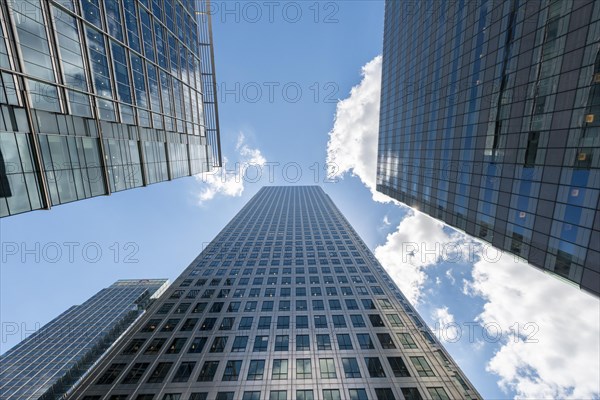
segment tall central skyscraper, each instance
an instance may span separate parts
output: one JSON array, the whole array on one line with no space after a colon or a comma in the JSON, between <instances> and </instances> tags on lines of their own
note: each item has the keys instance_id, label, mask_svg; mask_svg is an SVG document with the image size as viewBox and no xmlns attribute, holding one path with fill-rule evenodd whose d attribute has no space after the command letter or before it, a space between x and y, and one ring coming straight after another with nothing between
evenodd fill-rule
<instances>
[{"instance_id":1,"label":"tall central skyscraper","mask_svg":"<svg viewBox=\"0 0 600 400\"><path fill-rule=\"evenodd\" d=\"M600 57L600 2L592 0L470 0L447 1L432 0L404 1L388 0L386 4L385 17L377 183L377 190L528 261L532 265L559 276L596 295L600 295Z\"/></svg>"},{"instance_id":2,"label":"tall central skyscraper","mask_svg":"<svg viewBox=\"0 0 600 400\"><path fill-rule=\"evenodd\" d=\"M0 5L0 217L31 211L205 172L221 163L214 63L209 0L1 0Z\"/></svg>"},{"instance_id":3,"label":"tall central skyscraper","mask_svg":"<svg viewBox=\"0 0 600 400\"><path fill-rule=\"evenodd\" d=\"M267 187L260 190L192 263L128 334L88 376L69 398L84 400L309 400L476 399L480 397L331 200L320 187Z\"/></svg>"}]
</instances>

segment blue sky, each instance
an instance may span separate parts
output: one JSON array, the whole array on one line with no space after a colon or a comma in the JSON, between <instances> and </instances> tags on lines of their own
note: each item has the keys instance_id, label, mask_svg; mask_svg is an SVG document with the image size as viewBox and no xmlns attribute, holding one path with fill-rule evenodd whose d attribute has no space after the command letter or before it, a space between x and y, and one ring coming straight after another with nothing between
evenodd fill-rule
<instances>
[{"instance_id":1,"label":"blue sky","mask_svg":"<svg viewBox=\"0 0 600 400\"><path fill-rule=\"evenodd\" d=\"M262 185L271 184L321 184L431 326L443 336L448 350L485 398L596 398L600 397L599 300L505 255L497 259L492 252L470 251L477 243L429 218L373 193L380 65L383 30L383 1L303 2L245 3L213 2L213 19L223 154L227 160L223 170L195 178L187 178L133 190L3 219L0 224L2 239L2 267L0 273L2 337L1 353L73 304L79 304L102 288L122 278L175 278ZM457 256L447 249L461 250ZM327 180L326 172L336 177Z\"/></svg>"}]
</instances>

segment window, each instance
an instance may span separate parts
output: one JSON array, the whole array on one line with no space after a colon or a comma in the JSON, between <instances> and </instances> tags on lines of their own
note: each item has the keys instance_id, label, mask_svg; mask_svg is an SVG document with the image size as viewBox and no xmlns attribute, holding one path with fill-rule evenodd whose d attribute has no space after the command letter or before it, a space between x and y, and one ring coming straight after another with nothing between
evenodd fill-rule
<instances>
[{"instance_id":1,"label":"window","mask_svg":"<svg viewBox=\"0 0 600 400\"><path fill-rule=\"evenodd\" d=\"M267 351L268 341L268 336L256 336L253 348L253 352L258 352Z\"/></svg>"},{"instance_id":2,"label":"window","mask_svg":"<svg viewBox=\"0 0 600 400\"><path fill-rule=\"evenodd\" d=\"M157 314L167 314L171 309L174 305L174 303L163 303L157 312Z\"/></svg>"},{"instance_id":3,"label":"window","mask_svg":"<svg viewBox=\"0 0 600 400\"><path fill-rule=\"evenodd\" d=\"M296 378L299 379L312 379L311 359L297 359L296 362Z\"/></svg>"},{"instance_id":4,"label":"window","mask_svg":"<svg viewBox=\"0 0 600 400\"><path fill-rule=\"evenodd\" d=\"M206 318L203 322L199 329L202 331L209 331L213 329L216 322L216 318Z\"/></svg>"},{"instance_id":5,"label":"window","mask_svg":"<svg viewBox=\"0 0 600 400\"><path fill-rule=\"evenodd\" d=\"M299 351L306 351L310 350L310 340L309 335L296 335L296 350Z\"/></svg>"},{"instance_id":6,"label":"window","mask_svg":"<svg viewBox=\"0 0 600 400\"><path fill-rule=\"evenodd\" d=\"M366 362L370 377L373 378L385 377L386 376L382 365L378 357L365 357L365 362Z\"/></svg>"},{"instance_id":7,"label":"window","mask_svg":"<svg viewBox=\"0 0 600 400\"><path fill-rule=\"evenodd\" d=\"M322 296L322 291L320 287L311 287L311 296Z\"/></svg>"},{"instance_id":8,"label":"window","mask_svg":"<svg viewBox=\"0 0 600 400\"><path fill-rule=\"evenodd\" d=\"M375 304L374 303L371 299L361 299L361 301L365 310L375 310L376 308Z\"/></svg>"},{"instance_id":9,"label":"window","mask_svg":"<svg viewBox=\"0 0 600 400\"><path fill-rule=\"evenodd\" d=\"M291 302L288 300L283 300L279 302L279 311L289 311L291 306Z\"/></svg>"},{"instance_id":10,"label":"window","mask_svg":"<svg viewBox=\"0 0 600 400\"><path fill-rule=\"evenodd\" d=\"M316 315L314 316L315 328L327 328L327 320L325 315Z\"/></svg>"},{"instance_id":11,"label":"window","mask_svg":"<svg viewBox=\"0 0 600 400\"><path fill-rule=\"evenodd\" d=\"M153 339L148 346L145 351L144 354L158 354L165 343L167 339L161 338L159 339Z\"/></svg>"},{"instance_id":12,"label":"window","mask_svg":"<svg viewBox=\"0 0 600 400\"><path fill-rule=\"evenodd\" d=\"M151 319L144 327L141 331L142 332L154 332L157 328L158 324L162 321L159 319Z\"/></svg>"},{"instance_id":13,"label":"window","mask_svg":"<svg viewBox=\"0 0 600 400\"><path fill-rule=\"evenodd\" d=\"M165 378L170 370L173 364L172 362L162 362L158 363L154 370L148 378L147 383L162 383Z\"/></svg>"},{"instance_id":14,"label":"window","mask_svg":"<svg viewBox=\"0 0 600 400\"><path fill-rule=\"evenodd\" d=\"M271 311L273 308L274 301L264 301L263 304L262 311ZM275 297L276 293L276 289L274 288L266 288L264 296L267 297Z\"/></svg>"},{"instance_id":15,"label":"window","mask_svg":"<svg viewBox=\"0 0 600 400\"><path fill-rule=\"evenodd\" d=\"M121 382L123 384L133 384L138 383L140 379L148 367L150 363L135 363L128 373Z\"/></svg>"},{"instance_id":16,"label":"window","mask_svg":"<svg viewBox=\"0 0 600 400\"><path fill-rule=\"evenodd\" d=\"M328 301L330 310L336 311L342 309L340 300L338 299L331 299Z\"/></svg>"},{"instance_id":17,"label":"window","mask_svg":"<svg viewBox=\"0 0 600 400\"><path fill-rule=\"evenodd\" d=\"M237 381L238 379L242 364L242 360L229 360L226 365L224 373L222 379L224 381Z\"/></svg>"},{"instance_id":18,"label":"window","mask_svg":"<svg viewBox=\"0 0 600 400\"><path fill-rule=\"evenodd\" d=\"M289 349L289 336L287 335L277 335L275 339L275 346L274 351L288 351Z\"/></svg>"},{"instance_id":19,"label":"window","mask_svg":"<svg viewBox=\"0 0 600 400\"><path fill-rule=\"evenodd\" d=\"M245 352L247 346L248 340L248 336L236 336L234 340L231 352Z\"/></svg>"},{"instance_id":20,"label":"window","mask_svg":"<svg viewBox=\"0 0 600 400\"><path fill-rule=\"evenodd\" d=\"M260 289L258 288L253 288L250 290L249 297L259 297L260 293Z\"/></svg>"},{"instance_id":21,"label":"window","mask_svg":"<svg viewBox=\"0 0 600 400\"><path fill-rule=\"evenodd\" d=\"M369 400L366 392L365 389L349 389L349 400Z\"/></svg>"},{"instance_id":22,"label":"window","mask_svg":"<svg viewBox=\"0 0 600 400\"><path fill-rule=\"evenodd\" d=\"M269 400L287 400L287 391L283 390L278 390L280 391L270 391L270 393Z\"/></svg>"},{"instance_id":23,"label":"window","mask_svg":"<svg viewBox=\"0 0 600 400\"><path fill-rule=\"evenodd\" d=\"M241 330L247 330L251 329L252 324L253 320L253 317L242 317L239 324L238 329Z\"/></svg>"},{"instance_id":24,"label":"window","mask_svg":"<svg viewBox=\"0 0 600 400\"><path fill-rule=\"evenodd\" d=\"M425 357L419 356L415 356L417 357L410 357L412 363L417 371L418 375L422 377L429 377L436 376L426 360Z\"/></svg>"},{"instance_id":25,"label":"window","mask_svg":"<svg viewBox=\"0 0 600 400\"><path fill-rule=\"evenodd\" d=\"M343 315L333 315L332 318L334 326L334 328L345 328L347 327L345 319Z\"/></svg>"},{"instance_id":26,"label":"window","mask_svg":"<svg viewBox=\"0 0 600 400\"><path fill-rule=\"evenodd\" d=\"M188 311L187 310L191 304L189 303L182 303L178 305L174 311L175 314L184 314Z\"/></svg>"},{"instance_id":27,"label":"window","mask_svg":"<svg viewBox=\"0 0 600 400\"><path fill-rule=\"evenodd\" d=\"M197 303L193 310L192 309L192 313L201 313L205 310L208 303L204 302L200 302L202 303Z\"/></svg>"},{"instance_id":28,"label":"window","mask_svg":"<svg viewBox=\"0 0 600 400\"><path fill-rule=\"evenodd\" d=\"M395 377L410 377L409 371L408 370L402 358L400 357L387 357L387 359L391 367Z\"/></svg>"},{"instance_id":29,"label":"window","mask_svg":"<svg viewBox=\"0 0 600 400\"><path fill-rule=\"evenodd\" d=\"M181 394L179 393L168 393L163 396L162 400L181 400ZM111 396L111 400L121 400L121 399L112 399L112 397ZM123 395L126 397L122 399L122 400L125 400L127 395Z\"/></svg>"},{"instance_id":30,"label":"window","mask_svg":"<svg viewBox=\"0 0 600 400\"><path fill-rule=\"evenodd\" d=\"M259 319L258 325L258 329L270 329L271 321L271 316L261 316Z\"/></svg>"},{"instance_id":31,"label":"window","mask_svg":"<svg viewBox=\"0 0 600 400\"><path fill-rule=\"evenodd\" d=\"M288 360L286 359L275 359L274 361L273 359L272 375L272 379L275 380L280 380L287 379L288 375Z\"/></svg>"},{"instance_id":32,"label":"window","mask_svg":"<svg viewBox=\"0 0 600 400\"><path fill-rule=\"evenodd\" d=\"M332 349L331 342L330 338L328 334L318 334L317 336L316 334L317 344L317 349L320 350L330 350Z\"/></svg>"},{"instance_id":33,"label":"window","mask_svg":"<svg viewBox=\"0 0 600 400\"><path fill-rule=\"evenodd\" d=\"M308 316L298 315L296 317L296 328L299 329L307 329L308 327Z\"/></svg>"},{"instance_id":34,"label":"window","mask_svg":"<svg viewBox=\"0 0 600 400\"><path fill-rule=\"evenodd\" d=\"M307 302L306 300L296 300L296 311L305 311L308 309Z\"/></svg>"},{"instance_id":35,"label":"window","mask_svg":"<svg viewBox=\"0 0 600 400\"><path fill-rule=\"evenodd\" d=\"M377 388L379 389L375 389L377 400L396 400L395 396L390 388Z\"/></svg>"},{"instance_id":36,"label":"window","mask_svg":"<svg viewBox=\"0 0 600 400\"><path fill-rule=\"evenodd\" d=\"M353 348L352 342L349 334L337 334L337 338L339 350L352 350Z\"/></svg>"},{"instance_id":37,"label":"window","mask_svg":"<svg viewBox=\"0 0 600 400\"><path fill-rule=\"evenodd\" d=\"M261 392L259 391L245 391L243 394L242 400L261 400L260 397Z\"/></svg>"},{"instance_id":38,"label":"window","mask_svg":"<svg viewBox=\"0 0 600 400\"><path fill-rule=\"evenodd\" d=\"M188 350L188 353L201 353L203 350L207 342L207 338L205 337L196 337L192 342Z\"/></svg>"},{"instance_id":39,"label":"window","mask_svg":"<svg viewBox=\"0 0 600 400\"><path fill-rule=\"evenodd\" d=\"M127 355L132 355L137 353L145 342L145 339L133 339L127 346L123 351L122 354Z\"/></svg>"},{"instance_id":40,"label":"window","mask_svg":"<svg viewBox=\"0 0 600 400\"><path fill-rule=\"evenodd\" d=\"M250 363L247 376L247 380L262 380L264 376L264 374L265 360L251 360Z\"/></svg>"},{"instance_id":41,"label":"window","mask_svg":"<svg viewBox=\"0 0 600 400\"><path fill-rule=\"evenodd\" d=\"M344 371L345 377L348 378L361 378L361 375L358 363L356 359L357 358L342 358L342 363Z\"/></svg>"},{"instance_id":42,"label":"window","mask_svg":"<svg viewBox=\"0 0 600 400\"><path fill-rule=\"evenodd\" d=\"M218 392L216 397L215 400L233 400L234 398L234 393L236 392Z\"/></svg>"},{"instance_id":43,"label":"window","mask_svg":"<svg viewBox=\"0 0 600 400\"><path fill-rule=\"evenodd\" d=\"M232 302L228 305L227 312L229 313L238 312L240 308L241 302L237 301L233 302Z\"/></svg>"},{"instance_id":44,"label":"window","mask_svg":"<svg viewBox=\"0 0 600 400\"><path fill-rule=\"evenodd\" d=\"M176 372L172 380L172 382L187 382L196 364L196 362L182 362Z\"/></svg>"},{"instance_id":45,"label":"window","mask_svg":"<svg viewBox=\"0 0 600 400\"><path fill-rule=\"evenodd\" d=\"M322 359L319 359L320 371L320 377L324 379L328 379L337 378L336 374L334 360L331 358L326 358Z\"/></svg>"},{"instance_id":46,"label":"window","mask_svg":"<svg viewBox=\"0 0 600 400\"><path fill-rule=\"evenodd\" d=\"M171 343L168 348L166 352L166 354L179 354L179 353L182 349L187 339L188 338L175 338Z\"/></svg>"},{"instance_id":47,"label":"window","mask_svg":"<svg viewBox=\"0 0 600 400\"><path fill-rule=\"evenodd\" d=\"M345 303L348 310L357 310L359 309L357 301L354 299L345 299Z\"/></svg>"},{"instance_id":48,"label":"window","mask_svg":"<svg viewBox=\"0 0 600 400\"><path fill-rule=\"evenodd\" d=\"M356 328L365 327L366 325L362 315L352 315L350 316L353 327Z\"/></svg>"},{"instance_id":49,"label":"window","mask_svg":"<svg viewBox=\"0 0 600 400\"><path fill-rule=\"evenodd\" d=\"M379 314L372 314L370 316L369 314L369 319L373 327L377 328L378 327L383 327L385 326L383 321Z\"/></svg>"},{"instance_id":50,"label":"window","mask_svg":"<svg viewBox=\"0 0 600 400\"><path fill-rule=\"evenodd\" d=\"M321 300L312 300L312 307L314 311L320 311L324 310L324 302Z\"/></svg>"},{"instance_id":51,"label":"window","mask_svg":"<svg viewBox=\"0 0 600 400\"><path fill-rule=\"evenodd\" d=\"M207 400L208 394L209 393L203 392L195 392L197 393L192 393L189 398L189 400Z\"/></svg>"},{"instance_id":52,"label":"window","mask_svg":"<svg viewBox=\"0 0 600 400\"><path fill-rule=\"evenodd\" d=\"M397 314L387 314L386 316L392 327L399 327L403 326L403 324L400 318Z\"/></svg>"},{"instance_id":53,"label":"window","mask_svg":"<svg viewBox=\"0 0 600 400\"><path fill-rule=\"evenodd\" d=\"M297 390L295 399L298 400L314 400L313 390Z\"/></svg>"},{"instance_id":54,"label":"window","mask_svg":"<svg viewBox=\"0 0 600 400\"><path fill-rule=\"evenodd\" d=\"M256 311L257 307L257 302L255 301L247 301L244 310L244 312L252 312Z\"/></svg>"},{"instance_id":55,"label":"window","mask_svg":"<svg viewBox=\"0 0 600 400\"><path fill-rule=\"evenodd\" d=\"M219 361L205 361L199 374L198 379L199 382L204 381L213 381L215 375L219 364Z\"/></svg>"},{"instance_id":56,"label":"window","mask_svg":"<svg viewBox=\"0 0 600 400\"><path fill-rule=\"evenodd\" d=\"M323 400L341 400L340 393L338 389L323 389Z\"/></svg>"},{"instance_id":57,"label":"window","mask_svg":"<svg viewBox=\"0 0 600 400\"><path fill-rule=\"evenodd\" d=\"M412 337L409 333L398 333L398 335L400 342L404 348L409 349L413 349L417 348L417 346Z\"/></svg>"},{"instance_id":58,"label":"window","mask_svg":"<svg viewBox=\"0 0 600 400\"><path fill-rule=\"evenodd\" d=\"M194 327L198 321L198 318L188 318L184 323L181 328L180 330L183 331L189 331L193 330Z\"/></svg>"},{"instance_id":59,"label":"window","mask_svg":"<svg viewBox=\"0 0 600 400\"><path fill-rule=\"evenodd\" d=\"M357 338L361 349L374 349L374 345L369 334L357 334Z\"/></svg>"},{"instance_id":60,"label":"window","mask_svg":"<svg viewBox=\"0 0 600 400\"><path fill-rule=\"evenodd\" d=\"M224 317L219 328L219 330L231 330L233 327L235 319L234 317Z\"/></svg>"},{"instance_id":61,"label":"window","mask_svg":"<svg viewBox=\"0 0 600 400\"><path fill-rule=\"evenodd\" d=\"M290 317L288 316L279 316L277 320L277 329L289 329L290 319Z\"/></svg>"},{"instance_id":62,"label":"window","mask_svg":"<svg viewBox=\"0 0 600 400\"><path fill-rule=\"evenodd\" d=\"M377 336L380 343L383 349L396 349L396 347L391 337L388 333L378 333Z\"/></svg>"},{"instance_id":63,"label":"window","mask_svg":"<svg viewBox=\"0 0 600 400\"><path fill-rule=\"evenodd\" d=\"M213 341L212 345L210 349L210 353L219 353L224 352L225 347L228 339L228 337L215 337Z\"/></svg>"},{"instance_id":64,"label":"window","mask_svg":"<svg viewBox=\"0 0 600 400\"><path fill-rule=\"evenodd\" d=\"M418 390L416 387L407 387L401 389L403 395L406 400L423 400L423 399Z\"/></svg>"}]
</instances>

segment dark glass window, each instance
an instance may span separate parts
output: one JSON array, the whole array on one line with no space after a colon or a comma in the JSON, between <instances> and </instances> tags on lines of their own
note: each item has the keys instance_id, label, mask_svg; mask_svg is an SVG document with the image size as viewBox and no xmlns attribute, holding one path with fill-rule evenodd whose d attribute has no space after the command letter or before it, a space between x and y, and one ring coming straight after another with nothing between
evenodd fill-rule
<instances>
[{"instance_id":1,"label":"dark glass window","mask_svg":"<svg viewBox=\"0 0 600 400\"><path fill-rule=\"evenodd\" d=\"M219 364L219 361L205 361L198 377L198 381L213 381L215 375Z\"/></svg>"},{"instance_id":2,"label":"dark glass window","mask_svg":"<svg viewBox=\"0 0 600 400\"><path fill-rule=\"evenodd\" d=\"M170 370L173 364L172 362L162 362L158 363L154 370L148 378L147 383L162 383L165 378Z\"/></svg>"},{"instance_id":3,"label":"dark glass window","mask_svg":"<svg viewBox=\"0 0 600 400\"><path fill-rule=\"evenodd\" d=\"M192 342L188 350L188 353L201 353L203 350L207 342L207 338L205 337L196 337Z\"/></svg>"},{"instance_id":4,"label":"dark glass window","mask_svg":"<svg viewBox=\"0 0 600 400\"><path fill-rule=\"evenodd\" d=\"M275 359L274 361L273 359L272 375L272 379L275 380L280 380L287 379L288 375L288 360L286 359Z\"/></svg>"},{"instance_id":5,"label":"dark glass window","mask_svg":"<svg viewBox=\"0 0 600 400\"><path fill-rule=\"evenodd\" d=\"M365 363L367 364L367 368L369 372L370 377L373 378L385 377L386 376L382 365L378 357L365 357Z\"/></svg>"},{"instance_id":6,"label":"dark glass window","mask_svg":"<svg viewBox=\"0 0 600 400\"><path fill-rule=\"evenodd\" d=\"M172 382L177 382L181 383L183 382L187 382L196 364L196 362L182 362L176 371L174 376L172 380Z\"/></svg>"},{"instance_id":7,"label":"dark glass window","mask_svg":"<svg viewBox=\"0 0 600 400\"><path fill-rule=\"evenodd\" d=\"M377 336L380 343L383 349L396 349L396 347L391 337L388 333L378 333Z\"/></svg>"},{"instance_id":8,"label":"dark glass window","mask_svg":"<svg viewBox=\"0 0 600 400\"><path fill-rule=\"evenodd\" d=\"M233 344L231 352L245 352L247 346L248 340L248 336L236 336L234 341Z\"/></svg>"},{"instance_id":9,"label":"dark glass window","mask_svg":"<svg viewBox=\"0 0 600 400\"><path fill-rule=\"evenodd\" d=\"M331 342L330 338L328 334L318 334L317 336L316 334L317 344L317 349L320 350L330 350L332 349Z\"/></svg>"},{"instance_id":10,"label":"dark glass window","mask_svg":"<svg viewBox=\"0 0 600 400\"><path fill-rule=\"evenodd\" d=\"M242 364L242 360L229 360L226 365L224 373L222 379L224 381L236 381L238 380Z\"/></svg>"},{"instance_id":11,"label":"dark glass window","mask_svg":"<svg viewBox=\"0 0 600 400\"><path fill-rule=\"evenodd\" d=\"M409 371L401 357L387 357L387 359L391 367L395 377L409 377L410 375Z\"/></svg>"},{"instance_id":12,"label":"dark glass window","mask_svg":"<svg viewBox=\"0 0 600 400\"><path fill-rule=\"evenodd\" d=\"M342 358L342 363L344 371L345 377L348 378L361 378L361 375L359 366L357 361L356 358Z\"/></svg>"},{"instance_id":13,"label":"dark glass window","mask_svg":"<svg viewBox=\"0 0 600 400\"><path fill-rule=\"evenodd\" d=\"M248 371L247 380L261 380L264 378L264 374L265 360L251 360Z\"/></svg>"},{"instance_id":14,"label":"dark glass window","mask_svg":"<svg viewBox=\"0 0 600 400\"><path fill-rule=\"evenodd\" d=\"M374 349L374 345L371 338L369 334L357 334L357 338L361 349Z\"/></svg>"},{"instance_id":15,"label":"dark glass window","mask_svg":"<svg viewBox=\"0 0 600 400\"><path fill-rule=\"evenodd\" d=\"M349 400L369 400L366 392L365 389L349 389Z\"/></svg>"},{"instance_id":16,"label":"dark glass window","mask_svg":"<svg viewBox=\"0 0 600 400\"><path fill-rule=\"evenodd\" d=\"M287 335L277 335L275 339L275 346L274 351L288 351L289 349L289 336Z\"/></svg>"},{"instance_id":17,"label":"dark glass window","mask_svg":"<svg viewBox=\"0 0 600 400\"><path fill-rule=\"evenodd\" d=\"M311 359L297 359L296 362L296 378L299 379L312 379Z\"/></svg>"},{"instance_id":18,"label":"dark glass window","mask_svg":"<svg viewBox=\"0 0 600 400\"><path fill-rule=\"evenodd\" d=\"M390 388L379 388L375 389L377 400L396 400L395 396Z\"/></svg>"},{"instance_id":19,"label":"dark glass window","mask_svg":"<svg viewBox=\"0 0 600 400\"><path fill-rule=\"evenodd\" d=\"M310 339L309 335L296 335L296 350L299 351L305 351L310 350Z\"/></svg>"}]
</instances>

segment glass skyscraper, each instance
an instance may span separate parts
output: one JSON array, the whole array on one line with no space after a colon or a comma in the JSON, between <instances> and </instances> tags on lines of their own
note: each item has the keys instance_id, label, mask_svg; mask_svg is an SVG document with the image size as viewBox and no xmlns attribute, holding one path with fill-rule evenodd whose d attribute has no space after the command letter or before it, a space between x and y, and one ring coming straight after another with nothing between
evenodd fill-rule
<instances>
[{"instance_id":1,"label":"glass skyscraper","mask_svg":"<svg viewBox=\"0 0 600 400\"><path fill-rule=\"evenodd\" d=\"M418 1L386 1L377 179L377 190L526 260L532 265L557 275L596 295L600 295L600 216L598 199L600 190L600 2L592 0L473 1L465 0L451 1L422 0Z\"/></svg>"},{"instance_id":2,"label":"glass skyscraper","mask_svg":"<svg viewBox=\"0 0 600 400\"><path fill-rule=\"evenodd\" d=\"M82 400L305 400L480 399L479 395L327 195L318 187L263 187L202 252L126 335L67 398Z\"/></svg>"},{"instance_id":3,"label":"glass skyscraper","mask_svg":"<svg viewBox=\"0 0 600 400\"><path fill-rule=\"evenodd\" d=\"M8 0L0 2L0 217L30 211L200 173L221 163L209 0Z\"/></svg>"},{"instance_id":4,"label":"glass skyscraper","mask_svg":"<svg viewBox=\"0 0 600 400\"><path fill-rule=\"evenodd\" d=\"M167 280L120 280L107 288L103 289L81 305L73 306L0 357L0 400L53 399L61 398L89 369L102 355L139 317L146 309L167 287Z\"/></svg>"}]
</instances>

